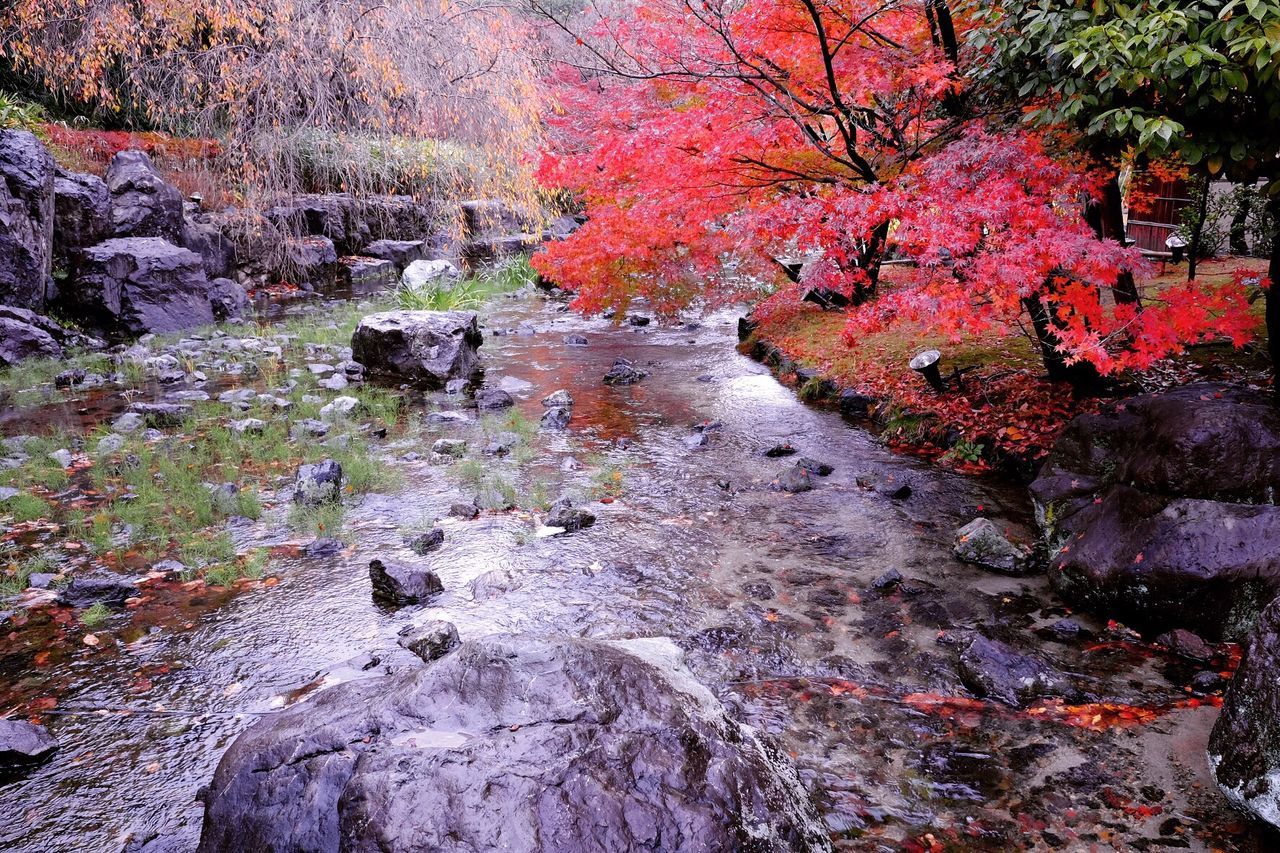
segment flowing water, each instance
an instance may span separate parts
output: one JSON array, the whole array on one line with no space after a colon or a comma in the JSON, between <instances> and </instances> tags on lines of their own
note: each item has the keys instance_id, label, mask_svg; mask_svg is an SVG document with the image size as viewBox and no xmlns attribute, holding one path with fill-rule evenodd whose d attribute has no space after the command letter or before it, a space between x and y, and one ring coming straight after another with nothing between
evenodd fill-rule
<instances>
[{"instance_id":1,"label":"flowing water","mask_svg":"<svg viewBox=\"0 0 1280 853\"><path fill-rule=\"evenodd\" d=\"M620 470L623 490L612 503L586 502L599 521L578 534L547 536L528 512L485 513L473 522L447 518L449 505L473 495L446 466L427 462L429 438L382 447L406 479L403 491L364 497L348 511L344 551L312 560L280 547L270 569L278 585L157 600L97 649L78 649L37 670L29 647L0 658L0 684L60 696L56 709L44 718L63 745L53 761L0 789L0 849L16 851L192 850L198 838L203 809L197 797L230 741L257 719L335 682L422 664L395 643L402 626L431 619L451 620L464 639L498 631L609 637L671 636L688 652L689 666L742 718L779 739L794 757L838 844L848 850L1262 848L1224 806L1204 771L1203 746L1216 709L1188 706L1178 665L1081 617L1093 635L1055 641L1041 630L1067 614L1040 578L1008 578L959 563L950 555L955 529L981 514L1029 539L1029 507L1021 488L955 474L894 454L837 413L803 404L764 367L735 351L734 315L715 315L681 328L617 326L565 312L561 304L534 296L505 301L489 315L483 352L487 384L512 389L526 415L540 417L542 396L565 387L576 399L569 431L538 435L536 456L517 476L547 481L550 492L588 493L598 470ZM947 632L975 627L1048 655L1087 684L1096 704L1078 710L1048 704L1022 712L971 699L960 682ZM372 602L367 564L375 556L428 560L447 590L428 606L388 609ZM810 492L792 495L769 487L793 459L764 457L764 450L785 443L835 469ZM271 514L231 530L241 547L286 544L293 535ZM425 558L413 558L404 545L404 529L440 518L445 547ZM650 371L635 387L607 388L600 379L619 355ZM101 418L112 402L96 400L50 416ZM438 435L478 440L475 422L438 428ZM413 409L457 406L442 393L412 400ZM32 416L8 413L4 430L19 430ZM565 346L566 334L584 334L588 347ZM891 569L902 574L899 584L874 584ZM1131 705L1150 712L1137 725ZM905 482L909 498L888 496Z\"/></svg>"}]
</instances>

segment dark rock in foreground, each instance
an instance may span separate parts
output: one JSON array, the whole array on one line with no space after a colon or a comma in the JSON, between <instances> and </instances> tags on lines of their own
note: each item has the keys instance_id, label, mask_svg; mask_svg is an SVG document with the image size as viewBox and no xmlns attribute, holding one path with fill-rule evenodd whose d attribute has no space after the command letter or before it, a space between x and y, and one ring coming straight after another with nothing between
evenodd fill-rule
<instances>
[{"instance_id":1,"label":"dark rock in foreground","mask_svg":"<svg viewBox=\"0 0 1280 853\"><path fill-rule=\"evenodd\" d=\"M416 535L409 540L408 545L413 552L420 555L425 555L442 547L445 537L444 531L434 527L432 530Z\"/></svg>"},{"instance_id":2,"label":"dark rock in foreground","mask_svg":"<svg viewBox=\"0 0 1280 853\"><path fill-rule=\"evenodd\" d=\"M588 511L573 507L572 502L567 498L561 498L552 505L544 524L549 527L561 528L566 532L575 532L591 526L596 522L596 516Z\"/></svg>"},{"instance_id":3,"label":"dark rock in foreground","mask_svg":"<svg viewBox=\"0 0 1280 853\"><path fill-rule=\"evenodd\" d=\"M1280 589L1280 508L1272 504L1280 490L1280 412L1270 400L1224 386L1201 384L1126 400L1099 414L1078 417L1068 426L1031 490L1053 551L1049 579L1067 600L1152 628L1192 627L1210 636L1237 634Z\"/></svg>"},{"instance_id":4,"label":"dark rock in foreground","mask_svg":"<svg viewBox=\"0 0 1280 853\"><path fill-rule=\"evenodd\" d=\"M77 577L61 590L58 597L59 603L73 607L86 607L101 603L118 607L123 606L128 598L138 594L137 588L134 582L125 578L100 577L96 578L81 578Z\"/></svg>"},{"instance_id":5,"label":"dark rock in foreground","mask_svg":"<svg viewBox=\"0 0 1280 853\"><path fill-rule=\"evenodd\" d=\"M381 559L373 559L369 565L373 597L395 604L411 604L421 602L444 590L438 575L429 569Z\"/></svg>"},{"instance_id":6,"label":"dark rock in foreground","mask_svg":"<svg viewBox=\"0 0 1280 853\"><path fill-rule=\"evenodd\" d=\"M1208 746L1208 759L1219 788L1233 805L1280 829L1280 600L1276 600L1263 611L1245 649L1241 663L1227 689L1220 715L1212 731Z\"/></svg>"},{"instance_id":7,"label":"dark rock in foreground","mask_svg":"<svg viewBox=\"0 0 1280 853\"><path fill-rule=\"evenodd\" d=\"M477 370L479 363L477 348L483 344L476 313L467 311L389 311L363 317L353 335L352 341L353 359L364 365L368 376L440 389L451 379L469 379Z\"/></svg>"},{"instance_id":8,"label":"dark rock in foreground","mask_svg":"<svg viewBox=\"0 0 1280 853\"><path fill-rule=\"evenodd\" d=\"M44 727L22 720L8 720L0 719L0 780L10 772L23 770L50 757L58 747L58 742Z\"/></svg>"},{"instance_id":9,"label":"dark rock in foreground","mask_svg":"<svg viewBox=\"0 0 1280 853\"><path fill-rule=\"evenodd\" d=\"M779 751L727 717L719 701L686 670L670 641L653 639L620 642L493 636L465 643L455 652L417 671L343 684L261 722L239 737L222 759L208 793L200 851L512 850L517 851L821 851L831 847L793 767Z\"/></svg>"}]
</instances>

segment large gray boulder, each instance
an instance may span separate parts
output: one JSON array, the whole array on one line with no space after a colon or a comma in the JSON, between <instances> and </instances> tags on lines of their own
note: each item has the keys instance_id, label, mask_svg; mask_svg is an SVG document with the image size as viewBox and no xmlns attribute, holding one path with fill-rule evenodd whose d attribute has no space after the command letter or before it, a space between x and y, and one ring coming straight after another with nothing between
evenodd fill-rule
<instances>
[{"instance_id":1,"label":"large gray boulder","mask_svg":"<svg viewBox=\"0 0 1280 853\"><path fill-rule=\"evenodd\" d=\"M1280 411L1268 400L1245 391L1212 384L1197 384L1160 394L1145 395L1120 402L1102 413L1077 417L1064 431L1031 490L1051 551L1049 578L1064 598L1148 628L1189 627L1210 635L1237 636L1280 589L1280 507L1273 505L1280 492Z\"/></svg>"},{"instance_id":2,"label":"large gray boulder","mask_svg":"<svg viewBox=\"0 0 1280 853\"><path fill-rule=\"evenodd\" d=\"M366 316L359 323L352 337L353 358L364 366L368 376L433 388L443 387L451 379L469 379L479 368L478 347L483 343L476 313L465 311L389 311Z\"/></svg>"},{"instance_id":3,"label":"large gray boulder","mask_svg":"<svg viewBox=\"0 0 1280 853\"><path fill-rule=\"evenodd\" d=\"M52 285L55 161L34 135L26 131L0 130L0 303L38 311L43 310Z\"/></svg>"},{"instance_id":4,"label":"large gray boulder","mask_svg":"<svg viewBox=\"0 0 1280 853\"><path fill-rule=\"evenodd\" d=\"M112 196L112 216L113 234L117 237L161 237L176 245L182 241L184 224L183 198L178 189L169 183L160 175L148 154L139 150L119 151L113 158L105 176L105 182Z\"/></svg>"},{"instance_id":5,"label":"large gray boulder","mask_svg":"<svg viewBox=\"0 0 1280 853\"><path fill-rule=\"evenodd\" d=\"M722 705L684 667L677 649L666 639L618 641L492 636L464 643L458 650L416 671L340 684L307 702L265 719L240 736L223 757L208 791L200 851L491 851L747 851L826 851L831 845L794 769L780 751L728 717Z\"/></svg>"},{"instance_id":6,"label":"large gray boulder","mask_svg":"<svg viewBox=\"0 0 1280 853\"><path fill-rule=\"evenodd\" d=\"M1221 713L1211 733L1207 752L1212 771L1221 790L1233 805L1280 829L1280 603L1278 599L1264 610L1245 648L1242 660L1225 695Z\"/></svg>"},{"instance_id":7,"label":"large gray boulder","mask_svg":"<svg viewBox=\"0 0 1280 853\"><path fill-rule=\"evenodd\" d=\"M65 262L83 248L94 245L110 237L113 229L111 214L111 195L104 181L93 174L67 173L57 176L54 185L55 210L54 215L53 246L55 255Z\"/></svg>"},{"instance_id":8,"label":"large gray boulder","mask_svg":"<svg viewBox=\"0 0 1280 853\"><path fill-rule=\"evenodd\" d=\"M156 237L111 239L83 251L77 274L68 285L65 299L83 325L116 339L141 335L149 332L166 333L212 323L214 319L209 297L209 284L199 255Z\"/></svg>"}]
</instances>

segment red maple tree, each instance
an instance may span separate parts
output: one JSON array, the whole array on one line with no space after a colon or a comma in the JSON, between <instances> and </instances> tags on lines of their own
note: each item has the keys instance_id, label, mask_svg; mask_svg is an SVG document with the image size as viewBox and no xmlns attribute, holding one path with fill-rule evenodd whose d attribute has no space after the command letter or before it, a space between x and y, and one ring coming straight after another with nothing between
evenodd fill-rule
<instances>
[{"instance_id":1,"label":"red maple tree","mask_svg":"<svg viewBox=\"0 0 1280 853\"><path fill-rule=\"evenodd\" d=\"M577 42L579 54L549 81L554 104L550 145L538 172L545 185L570 190L586 208L587 225L534 258L541 273L577 293L579 308L622 307L634 296L645 296L662 312L700 301L761 300L756 312L787 310L807 293L851 307L846 337L851 339L889 319L909 318L953 336L1031 321L1051 376L1066 378L1148 364L1190 342L1223 335L1240 344L1252 333L1242 286L1191 284L1146 295L1145 311L1109 297L1122 271L1141 268L1140 256L1096 235L1084 218L1082 199L1097 195L1104 178L1048 144L1045 134L1009 121L1009 104L994 104L970 75L964 35L972 23L941 0L759 0L643 0L610 16L589 5L587 14L569 21L533 4ZM890 256L909 261L910 271L882 284L879 269Z\"/></svg>"}]
</instances>

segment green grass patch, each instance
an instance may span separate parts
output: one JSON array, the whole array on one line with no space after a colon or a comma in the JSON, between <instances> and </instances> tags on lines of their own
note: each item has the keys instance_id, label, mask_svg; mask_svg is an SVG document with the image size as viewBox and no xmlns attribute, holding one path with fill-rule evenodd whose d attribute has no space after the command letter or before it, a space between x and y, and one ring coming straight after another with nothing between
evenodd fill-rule
<instances>
[{"instance_id":1,"label":"green grass patch","mask_svg":"<svg viewBox=\"0 0 1280 853\"><path fill-rule=\"evenodd\" d=\"M477 310L495 296L516 292L536 282L537 276L527 257L520 256L501 261L494 267L464 280L438 279L418 287L412 287L402 283L393 293L396 307L406 310Z\"/></svg>"},{"instance_id":2,"label":"green grass patch","mask_svg":"<svg viewBox=\"0 0 1280 853\"><path fill-rule=\"evenodd\" d=\"M92 605L82 611L79 616L79 621L82 626L90 630L98 628L105 624L112 614L112 610L106 605L100 602Z\"/></svg>"}]
</instances>

